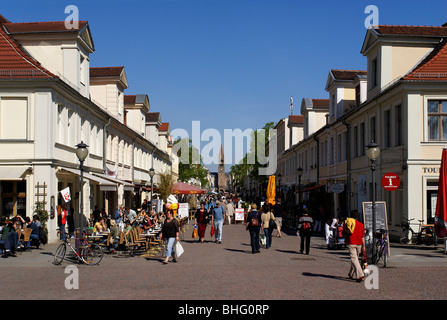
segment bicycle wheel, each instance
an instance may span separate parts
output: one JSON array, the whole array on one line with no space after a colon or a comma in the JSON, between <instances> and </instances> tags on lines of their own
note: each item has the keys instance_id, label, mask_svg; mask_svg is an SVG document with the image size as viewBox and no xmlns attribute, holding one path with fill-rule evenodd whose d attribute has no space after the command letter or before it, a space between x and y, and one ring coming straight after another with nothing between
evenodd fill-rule
<instances>
[{"instance_id":1,"label":"bicycle wheel","mask_svg":"<svg viewBox=\"0 0 447 320\"><path fill-rule=\"evenodd\" d=\"M382 251L383 263L383 267L386 267L387 266L387 262L389 253L388 252L388 242L385 240L383 243Z\"/></svg>"},{"instance_id":2,"label":"bicycle wheel","mask_svg":"<svg viewBox=\"0 0 447 320\"><path fill-rule=\"evenodd\" d=\"M403 244L409 244L411 241L413 237L413 233L411 229L408 229L404 231L403 237L400 238L400 242Z\"/></svg>"},{"instance_id":3,"label":"bicycle wheel","mask_svg":"<svg viewBox=\"0 0 447 320\"><path fill-rule=\"evenodd\" d=\"M66 251L66 247L65 243L61 243L57 248L54 255L54 264L56 265L60 265L62 262L65 256Z\"/></svg>"},{"instance_id":4,"label":"bicycle wheel","mask_svg":"<svg viewBox=\"0 0 447 320\"><path fill-rule=\"evenodd\" d=\"M382 256L382 251L381 242L379 239L376 243L375 250L375 256L373 258L373 264L377 266Z\"/></svg>"},{"instance_id":5,"label":"bicycle wheel","mask_svg":"<svg viewBox=\"0 0 447 320\"><path fill-rule=\"evenodd\" d=\"M98 244L92 243L91 243L82 248L81 254L81 258L84 263L90 265L95 265L99 264L103 257L103 252L101 248Z\"/></svg>"}]
</instances>

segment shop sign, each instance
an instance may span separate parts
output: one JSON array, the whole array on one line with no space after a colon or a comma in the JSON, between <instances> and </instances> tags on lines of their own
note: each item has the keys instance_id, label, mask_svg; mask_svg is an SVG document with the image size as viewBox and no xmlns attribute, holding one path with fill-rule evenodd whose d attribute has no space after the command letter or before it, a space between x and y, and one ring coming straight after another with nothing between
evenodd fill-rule
<instances>
[{"instance_id":1,"label":"shop sign","mask_svg":"<svg viewBox=\"0 0 447 320\"><path fill-rule=\"evenodd\" d=\"M340 184L333 184L331 185L329 190L331 191L329 192L338 193L342 193L344 190L344 184L338 183Z\"/></svg>"},{"instance_id":2,"label":"shop sign","mask_svg":"<svg viewBox=\"0 0 447 320\"><path fill-rule=\"evenodd\" d=\"M381 182L384 189L388 191L393 191L399 188L400 184L400 179L398 175L394 173L387 173L383 175Z\"/></svg>"}]
</instances>

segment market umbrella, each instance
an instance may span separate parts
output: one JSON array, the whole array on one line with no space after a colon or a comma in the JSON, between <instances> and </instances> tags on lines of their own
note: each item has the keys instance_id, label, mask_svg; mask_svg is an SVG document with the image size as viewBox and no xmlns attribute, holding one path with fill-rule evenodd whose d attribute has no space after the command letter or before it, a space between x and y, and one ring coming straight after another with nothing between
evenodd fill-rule
<instances>
[{"instance_id":1,"label":"market umbrella","mask_svg":"<svg viewBox=\"0 0 447 320\"><path fill-rule=\"evenodd\" d=\"M180 182L176 182L178 183L175 183L172 189L172 193L175 194L202 194L206 193L206 190L190 185L186 183Z\"/></svg>"},{"instance_id":2,"label":"market umbrella","mask_svg":"<svg viewBox=\"0 0 447 320\"><path fill-rule=\"evenodd\" d=\"M273 176L275 175L269 176L269 178L267 190L267 194L266 192L267 198L266 203L274 205L275 203L276 190L275 183L275 176Z\"/></svg>"},{"instance_id":3,"label":"market umbrella","mask_svg":"<svg viewBox=\"0 0 447 320\"><path fill-rule=\"evenodd\" d=\"M434 222L436 235L439 237L443 237L447 236L447 150L445 147L442 152L441 163L439 178L437 199L435 219Z\"/></svg>"}]
</instances>

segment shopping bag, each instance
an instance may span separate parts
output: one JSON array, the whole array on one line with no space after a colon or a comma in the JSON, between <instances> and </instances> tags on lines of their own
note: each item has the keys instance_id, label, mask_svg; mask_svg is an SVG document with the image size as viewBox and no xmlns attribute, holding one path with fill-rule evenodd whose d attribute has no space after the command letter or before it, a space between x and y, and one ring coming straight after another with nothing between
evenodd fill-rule
<instances>
[{"instance_id":1,"label":"shopping bag","mask_svg":"<svg viewBox=\"0 0 447 320\"><path fill-rule=\"evenodd\" d=\"M174 246L174 250L176 258L180 257L184 252L184 250L182 246L179 241L176 241L175 245Z\"/></svg>"},{"instance_id":2,"label":"shopping bag","mask_svg":"<svg viewBox=\"0 0 447 320\"><path fill-rule=\"evenodd\" d=\"M260 243L262 246L266 246L266 238L265 234L260 234Z\"/></svg>"},{"instance_id":3,"label":"shopping bag","mask_svg":"<svg viewBox=\"0 0 447 320\"><path fill-rule=\"evenodd\" d=\"M198 236L197 227L195 226L193 230L192 236L195 240Z\"/></svg>"},{"instance_id":4,"label":"shopping bag","mask_svg":"<svg viewBox=\"0 0 447 320\"><path fill-rule=\"evenodd\" d=\"M212 225L211 230L211 234L210 232L212 238L213 235L214 237L215 230L214 225Z\"/></svg>"}]
</instances>

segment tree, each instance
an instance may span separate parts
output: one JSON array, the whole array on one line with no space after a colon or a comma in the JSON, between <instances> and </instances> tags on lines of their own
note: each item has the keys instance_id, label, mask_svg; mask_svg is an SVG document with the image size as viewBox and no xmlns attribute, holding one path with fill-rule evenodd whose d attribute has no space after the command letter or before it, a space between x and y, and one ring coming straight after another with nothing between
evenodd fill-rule
<instances>
[{"instance_id":1,"label":"tree","mask_svg":"<svg viewBox=\"0 0 447 320\"><path fill-rule=\"evenodd\" d=\"M166 203L169 196L172 192L172 190L174 183L174 179L170 171L168 170L167 170L159 174L159 180L158 187L160 195L164 202L165 203Z\"/></svg>"},{"instance_id":2,"label":"tree","mask_svg":"<svg viewBox=\"0 0 447 320\"><path fill-rule=\"evenodd\" d=\"M173 144L176 146L177 154L179 158L179 179L182 181L187 181L191 179L196 179L200 181L202 188L206 188L209 182L207 178L208 174L207 170L202 163L202 159L200 155L198 150L192 144L192 140L188 139L180 139ZM186 155L183 153L187 153Z\"/></svg>"},{"instance_id":3,"label":"tree","mask_svg":"<svg viewBox=\"0 0 447 320\"><path fill-rule=\"evenodd\" d=\"M263 153L257 151L258 145L262 146L266 147L270 138L269 134L269 130L274 128L274 122L267 122L261 130L253 131L251 138L249 152L246 153L244 157L239 164L232 166L230 171L234 178L233 183L235 187L244 187L246 177L249 176L255 180L259 182L265 182L265 176L260 176L258 173L260 168L266 166L260 163L258 156ZM258 144L258 140L260 143Z\"/></svg>"}]
</instances>

